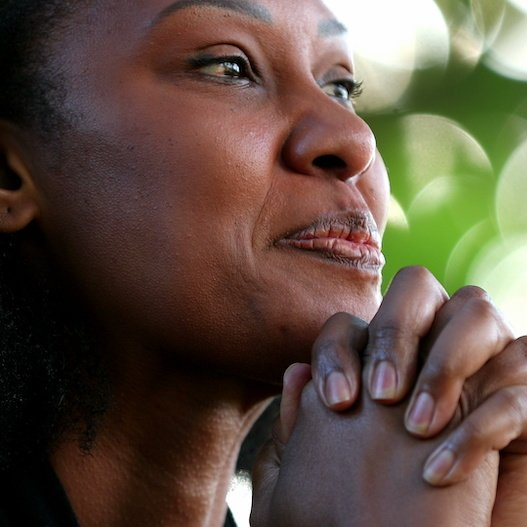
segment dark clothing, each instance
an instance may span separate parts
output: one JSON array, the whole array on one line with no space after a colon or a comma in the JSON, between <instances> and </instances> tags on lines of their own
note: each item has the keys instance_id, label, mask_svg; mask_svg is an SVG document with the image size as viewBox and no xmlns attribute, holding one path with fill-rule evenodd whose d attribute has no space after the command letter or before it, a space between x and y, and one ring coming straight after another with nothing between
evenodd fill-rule
<instances>
[{"instance_id":1,"label":"dark clothing","mask_svg":"<svg viewBox=\"0 0 527 527\"><path fill-rule=\"evenodd\" d=\"M30 470L19 470L3 473L0 477L0 527L79 527L73 511L69 503L66 495L57 477L48 463L35 463ZM229 510L225 523L225 527L237 527Z\"/></svg>"},{"instance_id":2,"label":"dark clothing","mask_svg":"<svg viewBox=\"0 0 527 527\"><path fill-rule=\"evenodd\" d=\"M237 527L231 512L229 509L227 512L227 516L225 522L224 527Z\"/></svg>"},{"instance_id":3,"label":"dark clothing","mask_svg":"<svg viewBox=\"0 0 527 527\"><path fill-rule=\"evenodd\" d=\"M1 474L0 485L0 527L78 527L77 521L63 489L51 467L46 463L36 463L30 470L15 470Z\"/></svg>"}]
</instances>

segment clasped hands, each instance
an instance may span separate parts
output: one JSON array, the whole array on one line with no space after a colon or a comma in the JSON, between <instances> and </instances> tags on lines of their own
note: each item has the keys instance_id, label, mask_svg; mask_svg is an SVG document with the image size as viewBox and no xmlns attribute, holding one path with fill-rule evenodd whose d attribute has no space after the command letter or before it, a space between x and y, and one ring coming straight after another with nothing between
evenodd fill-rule
<instances>
[{"instance_id":1,"label":"clasped hands","mask_svg":"<svg viewBox=\"0 0 527 527\"><path fill-rule=\"evenodd\" d=\"M251 525L255 527L301 527L467 526L520 527L527 522L527 336L516 340L512 330L484 291L475 287L465 287L449 298L441 285L423 268L405 268L395 277L374 319L369 325L348 314L339 313L328 320L313 347L312 364L294 364L285 373L280 415L272 439L263 449L253 474L254 492Z\"/></svg>"}]
</instances>

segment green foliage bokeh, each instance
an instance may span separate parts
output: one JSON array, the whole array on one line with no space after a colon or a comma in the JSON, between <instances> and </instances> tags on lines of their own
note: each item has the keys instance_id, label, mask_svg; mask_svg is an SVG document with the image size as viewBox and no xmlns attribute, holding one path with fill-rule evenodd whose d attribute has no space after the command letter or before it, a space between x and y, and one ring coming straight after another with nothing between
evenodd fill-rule
<instances>
[{"instance_id":1,"label":"green foliage bokeh","mask_svg":"<svg viewBox=\"0 0 527 527\"><path fill-rule=\"evenodd\" d=\"M493 71L482 59L470 68L463 68L463 57L451 57L448 66L440 71L434 69L414 71L409 91L396 106L380 113L365 113L364 116L376 134L378 145L389 171L393 195L403 210L407 221L406 225L390 223L385 236L384 249L387 260L384 274L386 286L397 270L406 265L425 265L446 285L450 293L470 281L470 271L488 244L502 237L496 213L496 197L502 171L518 147L527 140L527 82L512 79ZM431 122L450 122L461 134L466 133L465 146L461 140L460 145L432 129L427 131L429 137L408 134L408 130L421 116L430 117ZM421 156L420 170L430 179L420 186L415 171L415 159ZM442 9L450 29L456 24L450 9ZM436 173L446 156L449 161L447 173ZM526 213L519 206L518 217ZM522 203L522 196L517 196L516 204ZM428 157L430 174L426 175ZM473 153L481 159L471 159ZM504 275L504 281L513 279ZM513 221L515 211L510 210ZM365 78L365 90L369 89Z\"/></svg>"}]
</instances>

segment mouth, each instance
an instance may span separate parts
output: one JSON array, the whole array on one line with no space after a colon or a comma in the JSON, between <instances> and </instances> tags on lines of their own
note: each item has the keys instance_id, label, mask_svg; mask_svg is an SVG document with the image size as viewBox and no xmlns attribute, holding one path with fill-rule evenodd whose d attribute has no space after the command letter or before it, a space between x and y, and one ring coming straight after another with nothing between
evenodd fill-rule
<instances>
[{"instance_id":1,"label":"mouth","mask_svg":"<svg viewBox=\"0 0 527 527\"><path fill-rule=\"evenodd\" d=\"M276 245L280 247L293 249L310 253L314 256L332 261L339 264L379 275L385 263L384 257L381 251L381 238L374 220L370 213L357 211L334 215L327 215L317 219L309 225L298 230L287 234L279 240Z\"/></svg>"}]
</instances>

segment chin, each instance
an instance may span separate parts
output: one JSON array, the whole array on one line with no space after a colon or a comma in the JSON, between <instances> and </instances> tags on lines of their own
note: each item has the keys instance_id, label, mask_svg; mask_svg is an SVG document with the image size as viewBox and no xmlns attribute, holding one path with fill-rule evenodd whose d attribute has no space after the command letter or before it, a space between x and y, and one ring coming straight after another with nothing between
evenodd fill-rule
<instances>
[{"instance_id":1,"label":"chin","mask_svg":"<svg viewBox=\"0 0 527 527\"><path fill-rule=\"evenodd\" d=\"M310 363L313 344L320 333L324 324L333 315L339 312L346 312L368 322L372 319L378 308L382 296L378 292L375 297L369 296L369 303L361 303L357 309L354 304L348 303L320 302L316 309L306 310L306 305L302 306L296 303L288 303L288 311L280 310L275 311L272 318L266 324L267 329L255 335L242 345L243 349L248 350L245 363L248 368L242 375L266 383L275 388L281 385L284 371L294 362Z\"/></svg>"}]
</instances>

